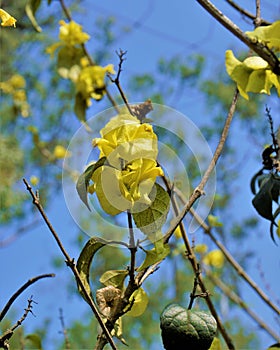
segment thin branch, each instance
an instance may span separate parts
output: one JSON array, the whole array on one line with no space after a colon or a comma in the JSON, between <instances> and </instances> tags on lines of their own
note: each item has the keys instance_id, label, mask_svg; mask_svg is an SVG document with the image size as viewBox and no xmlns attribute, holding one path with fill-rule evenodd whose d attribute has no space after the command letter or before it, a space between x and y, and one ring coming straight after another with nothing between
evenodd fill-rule
<instances>
[{"instance_id":1,"label":"thin branch","mask_svg":"<svg viewBox=\"0 0 280 350\"><path fill-rule=\"evenodd\" d=\"M244 15L255 22L256 18L256 16L250 12L244 9L233 1L234 0L226 0L229 5L230 5L239 12L243 15ZM261 18L260 19L260 25L271 25L271 23Z\"/></svg>"},{"instance_id":2,"label":"thin branch","mask_svg":"<svg viewBox=\"0 0 280 350\"><path fill-rule=\"evenodd\" d=\"M95 304L93 299L88 291L85 287L73 259L69 255L65 249L57 234L45 213L43 208L40 203L38 196L34 194L32 188L29 184L26 179L22 179L25 185L33 200L33 203L36 207L40 213L46 224L53 236L58 246L65 258L67 266L69 266L73 273L76 279L78 284L87 300L87 301L91 308L106 337L112 348L112 349L116 350L117 348L114 342L110 333L104 323Z\"/></svg>"},{"instance_id":3,"label":"thin branch","mask_svg":"<svg viewBox=\"0 0 280 350\"><path fill-rule=\"evenodd\" d=\"M228 135L230 126L232 121L236 106L239 94L237 89L236 89L231 103L222 133L218 144L212 159L204 175L201 180L200 184L198 186L193 192L190 197L188 201L183 208L174 221L169 229L164 236L164 243L167 243L170 238L175 230L180 224L193 205L200 196L204 193L203 190L221 154L226 140Z\"/></svg>"},{"instance_id":4,"label":"thin branch","mask_svg":"<svg viewBox=\"0 0 280 350\"><path fill-rule=\"evenodd\" d=\"M125 56L127 52L120 49L120 51L115 53L117 54L119 58L119 62L117 75L115 79L111 79L113 78L109 75L108 75L112 83L113 82L115 84L121 96L121 97L125 104L128 110L131 115L134 115L132 110L131 109L125 94L124 93L120 84L120 75L122 71L122 66L125 59Z\"/></svg>"},{"instance_id":5,"label":"thin branch","mask_svg":"<svg viewBox=\"0 0 280 350\"><path fill-rule=\"evenodd\" d=\"M222 323L220 319L213 303L210 297L210 295L199 272L199 265L190 243L183 224L184 223L180 222L179 226L181 230L181 234L183 238L186 249L187 258L190 262L198 283L205 298L208 307L211 313L217 322L217 326L227 345L230 350L234 350L235 348L233 343ZM178 218L179 209L175 200L174 196L171 196L171 201L173 209ZM171 193L172 189L169 184L165 178L165 183L167 187L169 193Z\"/></svg>"},{"instance_id":6,"label":"thin branch","mask_svg":"<svg viewBox=\"0 0 280 350\"><path fill-rule=\"evenodd\" d=\"M276 305L272 303L268 296L264 293L250 277L245 271L238 263L226 248L218 239L216 239L212 232L212 228L208 225L205 222L193 208L191 208L190 211L192 215L200 226L204 229L204 231L211 239L215 244L222 252L227 260L231 265L237 272L252 288L261 298L265 303L279 315L280 315L280 309ZM179 196L180 200L184 203L186 202L182 194L179 190L175 188L174 191Z\"/></svg>"},{"instance_id":7,"label":"thin branch","mask_svg":"<svg viewBox=\"0 0 280 350\"><path fill-rule=\"evenodd\" d=\"M196 294L196 290L199 284L198 279L200 272L201 274L200 268L196 273L194 278L194 282L192 291L190 295L190 301L188 306L188 310L192 310L191 309L193 305L193 303L195 299L198 295Z\"/></svg>"},{"instance_id":8,"label":"thin branch","mask_svg":"<svg viewBox=\"0 0 280 350\"><path fill-rule=\"evenodd\" d=\"M133 285L135 284L135 269L136 257L137 247L135 244L134 232L133 227L132 219L132 215L130 211L127 211L128 224L129 234L129 248L131 255L130 263L129 274L130 279L129 283Z\"/></svg>"},{"instance_id":9,"label":"thin branch","mask_svg":"<svg viewBox=\"0 0 280 350\"><path fill-rule=\"evenodd\" d=\"M63 311L63 310L61 307L59 310L59 319L61 324L63 336L64 336L65 345L65 349L68 350L70 350L70 344L67 331L64 320Z\"/></svg>"},{"instance_id":10,"label":"thin branch","mask_svg":"<svg viewBox=\"0 0 280 350\"><path fill-rule=\"evenodd\" d=\"M39 218L36 218L35 220L29 223L18 228L17 229L14 233L10 234L7 238L0 241L0 248L6 247L7 246L12 243L17 239L23 234L28 231L36 228L36 225L40 223L40 222Z\"/></svg>"},{"instance_id":11,"label":"thin branch","mask_svg":"<svg viewBox=\"0 0 280 350\"><path fill-rule=\"evenodd\" d=\"M275 74L280 75L280 62L278 58L274 53L274 52L267 47L261 43L248 37L238 26L227 17L217 8L208 0L195 0L220 23L233 34L251 49L257 53L261 57L271 66L272 70Z\"/></svg>"},{"instance_id":12,"label":"thin branch","mask_svg":"<svg viewBox=\"0 0 280 350\"><path fill-rule=\"evenodd\" d=\"M259 27L261 24L261 11L260 0L256 0L256 15L254 23L255 24L255 28Z\"/></svg>"},{"instance_id":13,"label":"thin branch","mask_svg":"<svg viewBox=\"0 0 280 350\"><path fill-rule=\"evenodd\" d=\"M42 278L55 277L55 274L51 273L52 274L44 274L34 277L30 279L15 292L10 298L2 310L0 314L0 322L1 322L14 302L27 288Z\"/></svg>"},{"instance_id":14,"label":"thin branch","mask_svg":"<svg viewBox=\"0 0 280 350\"><path fill-rule=\"evenodd\" d=\"M220 278L216 277L209 269L206 269L206 274L209 279L230 299L235 303L241 307L256 323L276 340L280 342L280 338L279 335L272 330L264 321L260 319L258 315L250 309L244 301L229 287L224 283L222 282Z\"/></svg>"},{"instance_id":15,"label":"thin branch","mask_svg":"<svg viewBox=\"0 0 280 350\"><path fill-rule=\"evenodd\" d=\"M33 315L32 308L32 303L35 303L31 296L30 300L29 298L28 301L28 305L24 312L24 313L20 319L16 322L16 324L7 330L5 332L0 338L0 348L9 349L9 339L13 336L15 329L19 327L24 321L29 313L32 313Z\"/></svg>"},{"instance_id":16,"label":"thin branch","mask_svg":"<svg viewBox=\"0 0 280 350\"><path fill-rule=\"evenodd\" d=\"M64 2L64 0L59 0L64 13L65 13L66 18L70 21L72 20L71 15L67 7Z\"/></svg>"}]
</instances>

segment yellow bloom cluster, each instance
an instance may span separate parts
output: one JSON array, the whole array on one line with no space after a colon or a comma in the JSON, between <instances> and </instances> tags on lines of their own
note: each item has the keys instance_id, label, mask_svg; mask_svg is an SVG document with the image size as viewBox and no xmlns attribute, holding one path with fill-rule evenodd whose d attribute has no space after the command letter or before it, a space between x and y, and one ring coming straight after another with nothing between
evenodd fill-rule
<instances>
[{"instance_id":1,"label":"yellow bloom cluster","mask_svg":"<svg viewBox=\"0 0 280 350\"><path fill-rule=\"evenodd\" d=\"M91 66L85 67L81 70L76 83L76 88L77 92L81 94L83 98L86 102L88 108L91 104L90 98L92 98L96 100L100 100L105 93L105 77L107 73L115 74L112 63L104 67L98 66Z\"/></svg>"},{"instance_id":2,"label":"yellow bloom cluster","mask_svg":"<svg viewBox=\"0 0 280 350\"><path fill-rule=\"evenodd\" d=\"M243 62L240 61L236 58L231 50L227 50L226 53L226 68L227 72L232 79L237 83L238 89L242 97L248 100L249 98L247 92L260 93L264 93L270 95L270 90L274 85L280 97L280 79L271 69L267 62L260 57L256 56L246 58Z\"/></svg>"},{"instance_id":3,"label":"yellow bloom cluster","mask_svg":"<svg viewBox=\"0 0 280 350\"><path fill-rule=\"evenodd\" d=\"M110 120L106 126L100 131L101 137L93 140L93 146L99 148L100 152L100 157L107 157L107 164L99 168L94 172L91 179L93 183L87 190L91 193L96 193L103 210L109 214L114 215L126 210L133 210L137 203L144 203L148 205L152 202L149 197L157 176L163 176L163 171L157 164L156 158L158 153L157 144L157 137L150 124L141 124L137 118L128 114L120 114Z\"/></svg>"},{"instance_id":4,"label":"yellow bloom cluster","mask_svg":"<svg viewBox=\"0 0 280 350\"><path fill-rule=\"evenodd\" d=\"M17 20L8 13L2 9L0 7L0 12L1 26L11 26L16 27L16 22Z\"/></svg>"},{"instance_id":5,"label":"yellow bloom cluster","mask_svg":"<svg viewBox=\"0 0 280 350\"><path fill-rule=\"evenodd\" d=\"M60 24L59 41L48 47L46 51L53 56L56 50L59 48L58 59L58 73L64 78L72 80L76 87L76 97L77 111L80 107L79 104L88 108L91 104L91 99L99 100L105 95L105 78L107 73L111 74L115 74L115 73L112 63L104 67L96 65L91 65L80 46L89 40L90 36L82 30L82 26L73 21L67 23L61 19Z\"/></svg>"},{"instance_id":6,"label":"yellow bloom cluster","mask_svg":"<svg viewBox=\"0 0 280 350\"><path fill-rule=\"evenodd\" d=\"M224 257L223 253L219 250L216 249L209 252L203 259L203 264L204 262L207 266L208 265L218 268L222 268L224 264Z\"/></svg>"},{"instance_id":7,"label":"yellow bloom cluster","mask_svg":"<svg viewBox=\"0 0 280 350\"><path fill-rule=\"evenodd\" d=\"M65 43L66 44L72 46L79 44L83 44L89 40L90 36L90 35L82 31L82 26L78 24L74 21L73 20L68 23L66 23L66 22L62 20L58 23L60 24L60 28L59 39Z\"/></svg>"},{"instance_id":8,"label":"yellow bloom cluster","mask_svg":"<svg viewBox=\"0 0 280 350\"><path fill-rule=\"evenodd\" d=\"M14 74L11 78L6 81L2 82L0 82L0 90L4 91L3 92L3 93L8 94L12 96L15 109L19 111L23 117L28 117L30 114L30 108L27 99L25 87L26 83L24 77L18 74Z\"/></svg>"}]
</instances>

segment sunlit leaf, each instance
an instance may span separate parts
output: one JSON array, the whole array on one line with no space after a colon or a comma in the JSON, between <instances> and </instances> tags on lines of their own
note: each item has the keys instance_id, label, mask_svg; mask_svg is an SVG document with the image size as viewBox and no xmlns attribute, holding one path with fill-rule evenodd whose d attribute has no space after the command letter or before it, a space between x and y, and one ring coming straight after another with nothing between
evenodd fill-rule
<instances>
[{"instance_id":1,"label":"sunlit leaf","mask_svg":"<svg viewBox=\"0 0 280 350\"><path fill-rule=\"evenodd\" d=\"M42 32L42 28L39 25L35 17L37 11L40 6L41 2L41 0L28 0L26 5L25 8L26 13L30 21L34 28L37 32Z\"/></svg>"},{"instance_id":2,"label":"sunlit leaf","mask_svg":"<svg viewBox=\"0 0 280 350\"><path fill-rule=\"evenodd\" d=\"M74 111L77 117L80 121L85 122L86 120L86 109L88 108L87 101L80 92L77 92L76 96L75 94L75 98Z\"/></svg>"},{"instance_id":3,"label":"sunlit leaf","mask_svg":"<svg viewBox=\"0 0 280 350\"><path fill-rule=\"evenodd\" d=\"M134 317L137 317L143 314L145 311L148 304L148 297L145 291L141 288L138 288L131 296L129 300L131 304L132 302L133 304L131 310L129 310L126 314L126 315Z\"/></svg>"},{"instance_id":4,"label":"sunlit leaf","mask_svg":"<svg viewBox=\"0 0 280 350\"><path fill-rule=\"evenodd\" d=\"M80 277L88 293L91 294L91 290L89 282L89 278L90 266L92 262L94 256L97 251L105 245L106 245L106 242L97 237L91 237L84 247L81 252L77 262L77 268L80 275ZM82 290L79 284L78 285L78 289L80 293L87 302L87 299Z\"/></svg>"},{"instance_id":5,"label":"sunlit leaf","mask_svg":"<svg viewBox=\"0 0 280 350\"><path fill-rule=\"evenodd\" d=\"M105 286L109 286L110 285L115 287L121 290L123 289L124 281L126 277L128 274L128 270L108 270L110 271L106 271L100 278L100 282L104 284Z\"/></svg>"},{"instance_id":6,"label":"sunlit leaf","mask_svg":"<svg viewBox=\"0 0 280 350\"><path fill-rule=\"evenodd\" d=\"M154 264L163 260L170 252L170 248L168 244L163 244L163 239L159 240L154 243L155 247L153 249L149 250L144 250L146 254L145 260L144 261L138 269L137 267L137 271L141 271L150 266Z\"/></svg>"},{"instance_id":7,"label":"sunlit leaf","mask_svg":"<svg viewBox=\"0 0 280 350\"><path fill-rule=\"evenodd\" d=\"M169 210L170 203L170 199L168 194L160 185L156 183L152 191L148 197L152 200L152 204L146 209L146 205L140 203L137 207L137 212L133 213L133 218L136 225L144 234L150 235L160 230L164 224ZM141 207L143 209L141 212Z\"/></svg>"},{"instance_id":8,"label":"sunlit leaf","mask_svg":"<svg viewBox=\"0 0 280 350\"><path fill-rule=\"evenodd\" d=\"M82 202L86 205L89 210L90 210L90 208L88 204L88 196L87 198L88 193L87 191L89 184L89 182L95 170L104 165L105 161L106 161L106 157L104 157L99 159L96 163L89 165L84 172L80 175L76 184L76 189Z\"/></svg>"}]
</instances>

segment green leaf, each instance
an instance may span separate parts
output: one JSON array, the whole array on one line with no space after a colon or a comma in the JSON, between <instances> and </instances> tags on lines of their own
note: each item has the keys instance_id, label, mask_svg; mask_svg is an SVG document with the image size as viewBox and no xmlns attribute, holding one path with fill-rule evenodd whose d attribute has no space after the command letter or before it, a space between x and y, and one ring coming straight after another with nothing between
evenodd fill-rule
<instances>
[{"instance_id":1,"label":"green leaf","mask_svg":"<svg viewBox=\"0 0 280 350\"><path fill-rule=\"evenodd\" d=\"M163 240L162 239L154 243L155 247L153 249L149 250L144 250L146 254L145 260L137 270L138 272L143 270L152 265L161 261L166 258L166 257L170 252L170 248L168 244L163 244Z\"/></svg>"},{"instance_id":2,"label":"green leaf","mask_svg":"<svg viewBox=\"0 0 280 350\"><path fill-rule=\"evenodd\" d=\"M134 317L137 317L141 315L145 312L148 302L148 297L144 289L140 288L133 293L129 299L130 303L133 303L131 310L129 310L126 314L126 315Z\"/></svg>"},{"instance_id":3,"label":"green leaf","mask_svg":"<svg viewBox=\"0 0 280 350\"><path fill-rule=\"evenodd\" d=\"M83 96L79 91L75 96L75 98L74 111L78 119L82 122L86 122L86 111L88 107L87 108L87 103Z\"/></svg>"},{"instance_id":4,"label":"green leaf","mask_svg":"<svg viewBox=\"0 0 280 350\"><path fill-rule=\"evenodd\" d=\"M42 32L42 29L37 22L35 15L41 3L41 0L28 0L26 5L25 8L25 12L34 28L37 32Z\"/></svg>"},{"instance_id":5,"label":"green leaf","mask_svg":"<svg viewBox=\"0 0 280 350\"><path fill-rule=\"evenodd\" d=\"M83 49L72 46L63 46L58 52L57 63L58 71L61 76L66 79L71 79L75 81L76 76L80 73L80 68L79 64L81 59L84 55Z\"/></svg>"},{"instance_id":6,"label":"green leaf","mask_svg":"<svg viewBox=\"0 0 280 350\"><path fill-rule=\"evenodd\" d=\"M30 342L34 348L38 350L42 350L43 349L42 346L41 337L40 339L39 335L35 334L30 334L26 336L25 339L29 341L27 342Z\"/></svg>"},{"instance_id":7,"label":"green leaf","mask_svg":"<svg viewBox=\"0 0 280 350\"><path fill-rule=\"evenodd\" d=\"M271 49L275 49L276 51L280 51L280 34L279 36L280 30L280 21L278 20L268 26L261 26L250 32L246 32L247 35L252 39L254 39L262 43L266 46L267 46Z\"/></svg>"},{"instance_id":8,"label":"green leaf","mask_svg":"<svg viewBox=\"0 0 280 350\"><path fill-rule=\"evenodd\" d=\"M266 350L278 350L280 347L280 343L276 343L272 345Z\"/></svg>"},{"instance_id":9,"label":"green leaf","mask_svg":"<svg viewBox=\"0 0 280 350\"><path fill-rule=\"evenodd\" d=\"M270 176L270 178L266 179L262 183L259 191L254 198L252 202L254 207L261 216L271 221L273 221L272 207L272 197L271 192L273 185L273 183Z\"/></svg>"},{"instance_id":10,"label":"green leaf","mask_svg":"<svg viewBox=\"0 0 280 350\"><path fill-rule=\"evenodd\" d=\"M263 176L262 173L263 175L263 171L262 169L256 173L252 178L250 183L250 187L253 194L255 195L257 193L256 186L257 181L260 176ZM264 177L265 176L266 176L265 174Z\"/></svg>"},{"instance_id":11,"label":"green leaf","mask_svg":"<svg viewBox=\"0 0 280 350\"><path fill-rule=\"evenodd\" d=\"M187 310L177 304L171 304L164 309L160 317L160 325L162 332L162 338L165 350L183 349L187 347L188 350L193 350L197 349L202 350L208 350L216 334L217 326L216 322L213 316L209 313L201 311L197 311Z\"/></svg>"},{"instance_id":12,"label":"green leaf","mask_svg":"<svg viewBox=\"0 0 280 350\"><path fill-rule=\"evenodd\" d=\"M78 259L77 264L77 269L80 275L80 277L88 293L91 294L91 290L89 282L90 265L91 265L93 258L96 252L105 245L106 245L106 241L101 239L97 237L93 237L88 240L88 241L82 250ZM83 292L81 288L78 283L78 289L80 293L86 301L87 301L86 297Z\"/></svg>"},{"instance_id":13,"label":"green leaf","mask_svg":"<svg viewBox=\"0 0 280 350\"><path fill-rule=\"evenodd\" d=\"M277 210L274 212L273 217L273 221L271 221L270 230L270 235L274 243L277 245L275 241L274 234L274 226L278 227L276 232L279 237L278 231L279 233L279 227L275 222L275 221L277 217L280 213L280 206L278 206Z\"/></svg>"},{"instance_id":14,"label":"green leaf","mask_svg":"<svg viewBox=\"0 0 280 350\"><path fill-rule=\"evenodd\" d=\"M89 210L91 210L88 204L88 194L87 190L89 185L89 182L95 170L104 165L105 161L106 161L106 157L101 157L96 163L89 165L86 169L79 177L76 184L76 189L82 202L86 205Z\"/></svg>"},{"instance_id":15,"label":"green leaf","mask_svg":"<svg viewBox=\"0 0 280 350\"><path fill-rule=\"evenodd\" d=\"M156 182L149 196L152 201L152 203L147 209L145 204L141 204L141 203L137 205L137 212L133 212L133 217L135 224L141 231L147 235L151 235L160 230L164 224L169 210L170 203L170 199L168 193L158 184Z\"/></svg>"},{"instance_id":16,"label":"green leaf","mask_svg":"<svg viewBox=\"0 0 280 350\"><path fill-rule=\"evenodd\" d=\"M128 270L108 270L110 271L106 271L100 278L100 282L107 286L111 285L121 290L123 290L124 282L125 279L128 274Z\"/></svg>"}]
</instances>

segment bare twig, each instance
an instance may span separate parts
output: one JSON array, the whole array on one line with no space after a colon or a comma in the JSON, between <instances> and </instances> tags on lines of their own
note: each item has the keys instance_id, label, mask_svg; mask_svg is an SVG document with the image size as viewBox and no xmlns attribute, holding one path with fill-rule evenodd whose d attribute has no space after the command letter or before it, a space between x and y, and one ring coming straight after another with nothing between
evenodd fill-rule
<instances>
[{"instance_id":1,"label":"bare twig","mask_svg":"<svg viewBox=\"0 0 280 350\"><path fill-rule=\"evenodd\" d=\"M66 350L70 350L70 344L67 331L64 320L63 311L63 310L61 307L59 310L59 317L62 329L62 331L64 338L65 344L65 348Z\"/></svg>"},{"instance_id":2,"label":"bare twig","mask_svg":"<svg viewBox=\"0 0 280 350\"><path fill-rule=\"evenodd\" d=\"M256 18L256 16L250 12L244 9L233 1L231 0L226 0L228 4L229 4L239 12L243 15L252 20L255 22ZM271 23L261 18L260 19L260 25L270 25Z\"/></svg>"},{"instance_id":3,"label":"bare twig","mask_svg":"<svg viewBox=\"0 0 280 350\"><path fill-rule=\"evenodd\" d=\"M169 229L164 236L164 242L167 243L170 238L175 230L180 224L193 205L200 196L204 193L203 190L217 162L221 154L226 140L236 107L237 101L239 94L237 89L236 89L232 100L222 133L218 144L212 159L204 175L201 180L200 184L198 186L193 192L190 197L188 201L183 208L174 221Z\"/></svg>"},{"instance_id":4,"label":"bare twig","mask_svg":"<svg viewBox=\"0 0 280 350\"><path fill-rule=\"evenodd\" d=\"M254 20L255 27L259 27L261 24L261 13L260 0L256 0L256 13L255 22Z\"/></svg>"},{"instance_id":5,"label":"bare twig","mask_svg":"<svg viewBox=\"0 0 280 350\"><path fill-rule=\"evenodd\" d=\"M208 307L211 313L217 322L217 326L227 345L230 350L234 350L235 348L233 343L222 323L220 319L213 303L211 299L208 291L200 274L199 267L195 254L192 248L187 235L182 220L179 225L186 249L187 257L190 262L196 278L199 285L204 296ZM179 210L176 202L174 196L171 195L171 200L172 206L176 216L178 217ZM169 193L172 193L172 188L164 176L164 180L167 187Z\"/></svg>"},{"instance_id":6,"label":"bare twig","mask_svg":"<svg viewBox=\"0 0 280 350\"><path fill-rule=\"evenodd\" d=\"M215 244L222 252L227 260L231 265L237 272L252 288L261 298L265 303L279 315L280 315L280 309L274 304L273 304L269 298L258 286L238 263L226 248L219 240L215 238L214 234L212 233L212 229L199 215L192 207L190 212L193 216L197 222L204 230L204 231L211 239ZM174 192L178 195L183 204L187 202L184 197L180 191L176 188L174 188Z\"/></svg>"},{"instance_id":7,"label":"bare twig","mask_svg":"<svg viewBox=\"0 0 280 350\"><path fill-rule=\"evenodd\" d=\"M7 237L7 238L0 241L0 248L5 247L12 243L23 234L28 231L30 231L36 228L36 227L40 222L39 218L37 218L31 222L20 227L13 233Z\"/></svg>"},{"instance_id":8,"label":"bare twig","mask_svg":"<svg viewBox=\"0 0 280 350\"><path fill-rule=\"evenodd\" d=\"M7 303L4 307L0 314L0 322L2 321L5 316L15 300L22 294L24 290L25 290L30 286L42 278L55 277L55 274L51 273L52 274L44 274L34 277L30 279L15 292L10 298Z\"/></svg>"},{"instance_id":9,"label":"bare twig","mask_svg":"<svg viewBox=\"0 0 280 350\"><path fill-rule=\"evenodd\" d=\"M120 49L120 51L115 53L118 55L119 59L119 63L117 75L115 79L111 79L113 78L109 75L108 75L110 79L116 86L121 96L121 97L125 104L128 110L131 115L134 115L132 110L131 109L125 94L124 93L120 84L120 75L122 71L122 66L125 59L125 56L127 52Z\"/></svg>"},{"instance_id":10,"label":"bare twig","mask_svg":"<svg viewBox=\"0 0 280 350\"><path fill-rule=\"evenodd\" d=\"M135 283L135 275L134 277L135 271L135 266L136 258L137 246L135 245L135 241L133 227L132 219L132 215L130 211L127 211L128 222L129 236L129 248L131 255L129 273L130 280L129 283L131 283L133 286Z\"/></svg>"},{"instance_id":11,"label":"bare twig","mask_svg":"<svg viewBox=\"0 0 280 350\"><path fill-rule=\"evenodd\" d=\"M256 313L252 311L242 299L229 287L224 283L222 282L220 278L216 277L209 269L206 269L206 274L209 279L230 299L236 304L240 306L259 326L259 327L263 329L275 339L275 340L280 341L280 339L279 335L272 330Z\"/></svg>"},{"instance_id":12,"label":"bare twig","mask_svg":"<svg viewBox=\"0 0 280 350\"><path fill-rule=\"evenodd\" d=\"M70 257L60 240L58 235L54 229L42 207L39 200L38 195L35 195L31 187L26 179L22 179L25 185L33 200L33 203L36 207L40 213L46 224L53 236L61 252L65 256L67 266L71 269L83 293L95 316L105 335L107 340L110 344L112 348L116 350L117 348L114 342L110 333L105 325L93 300L91 296L85 287L75 264L74 259Z\"/></svg>"},{"instance_id":13,"label":"bare twig","mask_svg":"<svg viewBox=\"0 0 280 350\"><path fill-rule=\"evenodd\" d=\"M266 61L271 66L272 70L275 74L280 75L280 62L278 58L273 51L266 46L259 42L248 37L243 31L208 0L195 0L208 12L220 23L233 34Z\"/></svg>"},{"instance_id":14,"label":"bare twig","mask_svg":"<svg viewBox=\"0 0 280 350\"><path fill-rule=\"evenodd\" d=\"M194 282L192 291L190 295L190 301L188 306L188 310L192 310L191 309L193 305L193 303L195 299L198 295L196 294L196 290L199 284L198 279L200 272L201 274L200 269L196 272L194 279Z\"/></svg>"},{"instance_id":15,"label":"bare twig","mask_svg":"<svg viewBox=\"0 0 280 350\"><path fill-rule=\"evenodd\" d=\"M9 349L9 339L12 337L15 330L17 328L23 323L29 313L32 313L33 315L32 308L32 303L35 303L31 296L30 300L29 298L28 301L28 305L24 312L24 313L20 319L16 322L14 326L13 326L7 330L5 332L0 338L0 348Z\"/></svg>"}]
</instances>

